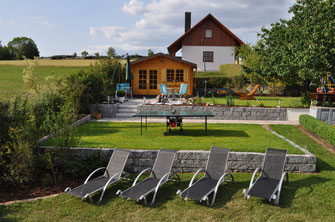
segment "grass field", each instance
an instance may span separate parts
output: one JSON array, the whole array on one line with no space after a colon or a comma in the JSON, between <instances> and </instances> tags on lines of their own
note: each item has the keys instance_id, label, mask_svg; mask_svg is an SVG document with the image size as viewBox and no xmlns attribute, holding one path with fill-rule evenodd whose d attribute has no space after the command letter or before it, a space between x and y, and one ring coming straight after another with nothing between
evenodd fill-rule
<instances>
[{"instance_id":1,"label":"grass field","mask_svg":"<svg viewBox=\"0 0 335 222\"><path fill-rule=\"evenodd\" d=\"M39 59L39 66L56 67L87 67L91 65L94 65L97 60L89 59L73 59L59 60L43 59ZM0 66L26 66L26 64L24 60L7 60L1 61L0 59Z\"/></svg>"},{"instance_id":2,"label":"grass field","mask_svg":"<svg viewBox=\"0 0 335 222\"><path fill-rule=\"evenodd\" d=\"M0 96L12 98L18 95L23 94L27 91L27 89L24 84L22 77L23 75L23 71L24 67L20 66L0 66ZM39 77L40 81L44 81L47 76L55 75L56 76L62 76L77 72L80 70L87 69L86 67L45 67L41 66L43 67L38 67L38 72L40 76Z\"/></svg>"},{"instance_id":3,"label":"grass field","mask_svg":"<svg viewBox=\"0 0 335 222\"><path fill-rule=\"evenodd\" d=\"M78 128L78 135L81 137L79 147L86 147L120 148L139 149L159 149L164 148L168 149L193 150L208 150L213 146L225 147L230 148L234 151L264 152L267 147L275 147L289 150L289 153L303 153L285 141L274 135L259 125L243 124L208 124L208 136L205 136L204 128L204 124L200 124L188 123L184 124L184 134L180 135L178 127L171 135L163 136L163 132L165 132L165 123L149 123L147 132L144 128L142 137L140 134L140 123L110 122L90 122ZM48 144L52 144L50 141Z\"/></svg>"},{"instance_id":4,"label":"grass field","mask_svg":"<svg viewBox=\"0 0 335 222\"><path fill-rule=\"evenodd\" d=\"M301 106L301 97L275 97L259 96L254 97L259 100L259 104L264 104L264 106L269 107L274 107L278 106L279 102L279 98L281 101L281 107L292 107ZM240 100L237 98L233 98L234 105L240 106L244 106L257 105L257 100ZM213 103L220 104L227 104L227 99L224 97L214 97L214 99L209 97L210 98L204 98L205 103L209 102L211 104L215 104Z\"/></svg>"},{"instance_id":5,"label":"grass field","mask_svg":"<svg viewBox=\"0 0 335 222\"><path fill-rule=\"evenodd\" d=\"M295 126L279 125L270 126L284 136L292 140L301 146L308 144L308 149L317 156L317 169L320 173L310 174L289 173L290 182L283 184L279 206L275 206L267 201L259 198L251 197L249 201L243 198L242 189L248 187L252 175L248 173L234 173L235 184L223 184L219 190L214 207L210 208L191 200L183 201L176 195L176 190L186 188L192 176L191 174L180 174L183 181L179 184L168 183L159 190L155 204L151 207L144 206L133 201L129 201L116 197L115 193L119 189L125 189L130 186L132 182L122 182L111 186L106 193L103 202L98 205L93 205L86 201L74 198L66 194L62 194L56 197L32 202L12 204L7 206L0 206L0 218L4 221L120 221L334 221L335 215L335 201L334 197L335 191L335 156L300 131Z\"/></svg>"}]
</instances>

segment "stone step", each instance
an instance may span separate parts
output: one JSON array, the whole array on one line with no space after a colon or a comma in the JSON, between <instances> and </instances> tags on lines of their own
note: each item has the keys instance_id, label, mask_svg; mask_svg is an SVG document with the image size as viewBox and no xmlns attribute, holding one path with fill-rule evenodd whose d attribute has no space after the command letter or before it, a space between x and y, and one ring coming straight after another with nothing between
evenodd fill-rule
<instances>
[{"instance_id":1,"label":"stone step","mask_svg":"<svg viewBox=\"0 0 335 222\"><path fill-rule=\"evenodd\" d=\"M122 117L129 118L133 116L135 114L133 113L116 113L116 117L118 118Z\"/></svg>"},{"instance_id":2,"label":"stone step","mask_svg":"<svg viewBox=\"0 0 335 222\"><path fill-rule=\"evenodd\" d=\"M139 106L135 105L119 105L119 107L117 108L122 109L135 109Z\"/></svg>"},{"instance_id":3,"label":"stone step","mask_svg":"<svg viewBox=\"0 0 335 222\"><path fill-rule=\"evenodd\" d=\"M118 109L117 113L137 113L137 109Z\"/></svg>"}]
</instances>

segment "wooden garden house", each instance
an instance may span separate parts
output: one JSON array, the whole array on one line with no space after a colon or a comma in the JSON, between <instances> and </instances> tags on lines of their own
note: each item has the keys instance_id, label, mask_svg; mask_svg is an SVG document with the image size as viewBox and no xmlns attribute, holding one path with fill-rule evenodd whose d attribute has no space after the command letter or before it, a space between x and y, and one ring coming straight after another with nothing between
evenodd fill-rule
<instances>
[{"instance_id":1,"label":"wooden garden house","mask_svg":"<svg viewBox=\"0 0 335 222\"><path fill-rule=\"evenodd\" d=\"M175 92L178 92L179 88L182 83L188 84L187 94L192 96L193 92L193 80L194 72L196 69L196 64L162 53L159 53L152 56L144 58L131 62L131 67L134 77L132 81L132 85L133 95L157 95L161 92L158 84L166 84L168 88L175 89Z\"/></svg>"}]
</instances>

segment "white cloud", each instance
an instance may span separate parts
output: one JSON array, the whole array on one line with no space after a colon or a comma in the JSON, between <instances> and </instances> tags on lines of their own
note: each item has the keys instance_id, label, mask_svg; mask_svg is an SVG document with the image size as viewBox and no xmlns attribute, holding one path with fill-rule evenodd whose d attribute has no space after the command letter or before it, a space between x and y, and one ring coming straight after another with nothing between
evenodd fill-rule
<instances>
[{"instance_id":1,"label":"white cloud","mask_svg":"<svg viewBox=\"0 0 335 222\"><path fill-rule=\"evenodd\" d=\"M127 13L128 13L132 15L136 15L144 12L145 10L144 3L142 1L134 0L130 0L129 3L124 3L123 8L122 10Z\"/></svg>"},{"instance_id":2,"label":"white cloud","mask_svg":"<svg viewBox=\"0 0 335 222\"><path fill-rule=\"evenodd\" d=\"M51 22L46 19L46 17L39 16L35 16L31 18L31 20L35 21L40 24L45 26L52 27L53 25Z\"/></svg>"},{"instance_id":3,"label":"white cloud","mask_svg":"<svg viewBox=\"0 0 335 222\"><path fill-rule=\"evenodd\" d=\"M257 34L262 26L269 26L270 23L277 21L281 18L289 18L288 8L294 4L294 0L237 0L233 1L227 0L191 0L152 0L146 4L140 0L130 0L124 4L122 10L126 13L132 15L136 15L138 20L130 27L115 26L89 27L89 34L92 39L98 38L106 38L106 41L113 42L113 47L120 50L127 51L143 51L150 48L157 52L161 51L166 52L167 47L183 34L184 30L184 14L186 10L192 12L192 26L194 25L210 12L213 15L228 28L241 39L246 42L256 41ZM100 45L98 46L91 46L91 48L108 48L109 46Z\"/></svg>"},{"instance_id":4,"label":"white cloud","mask_svg":"<svg viewBox=\"0 0 335 222\"><path fill-rule=\"evenodd\" d=\"M13 25L16 23L12 20L6 20L0 19L0 26L6 26Z\"/></svg>"}]
</instances>

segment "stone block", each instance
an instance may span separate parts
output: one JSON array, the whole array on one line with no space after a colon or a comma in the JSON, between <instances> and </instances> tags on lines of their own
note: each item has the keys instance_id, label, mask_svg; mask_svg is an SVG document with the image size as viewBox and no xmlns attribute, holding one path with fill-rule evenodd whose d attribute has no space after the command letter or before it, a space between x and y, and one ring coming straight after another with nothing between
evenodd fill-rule
<instances>
[{"instance_id":1,"label":"stone block","mask_svg":"<svg viewBox=\"0 0 335 222\"><path fill-rule=\"evenodd\" d=\"M128 158L126 164L126 166L134 166L134 167L139 165L139 159L133 158Z\"/></svg>"},{"instance_id":2,"label":"stone block","mask_svg":"<svg viewBox=\"0 0 335 222\"><path fill-rule=\"evenodd\" d=\"M141 167L153 167L155 160L153 159L139 159L138 166Z\"/></svg>"},{"instance_id":3,"label":"stone block","mask_svg":"<svg viewBox=\"0 0 335 222\"><path fill-rule=\"evenodd\" d=\"M285 164L284 170L287 171L291 172L295 171L299 171L299 165L297 164Z\"/></svg>"},{"instance_id":4,"label":"stone block","mask_svg":"<svg viewBox=\"0 0 335 222\"><path fill-rule=\"evenodd\" d=\"M299 167L299 171L302 172L308 173L313 172L315 172L316 168L316 165L314 164L300 164Z\"/></svg>"},{"instance_id":5,"label":"stone block","mask_svg":"<svg viewBox=\"0 0 335 222\"><path fill-rule=\"evenodd\" d=\"M142 158L145 159L155 159L157 157L158 151L156 150L147 150L143 152Z\"/></svg>"}]
</instances>

